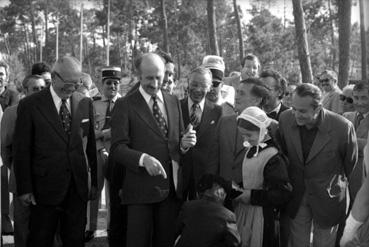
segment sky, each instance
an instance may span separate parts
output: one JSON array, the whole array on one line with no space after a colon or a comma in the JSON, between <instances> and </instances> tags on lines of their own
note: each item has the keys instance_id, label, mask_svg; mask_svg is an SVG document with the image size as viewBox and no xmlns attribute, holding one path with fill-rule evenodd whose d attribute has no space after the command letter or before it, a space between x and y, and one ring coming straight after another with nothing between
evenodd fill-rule
<instances>
[{"instance_id":1,"label":"sky","mask_svg":"<svg viewBox=\"0 0 369 247\"><path fill-rule=\"evenodd\" d=\"M286 11L286 18L293 21L292 4L292 0L271 0L272 4L270 6L270 10L272 14L282 19L283 19L284 15L284 7ZM356 4L352 7L351 20L352 23L359 22L360 15L359 14L359 7L358 0L352 0ZM247 13L247 10L251 9L252 0L238 0L238 3L241 7L243 13ZM84 8L93 8L93 1L85 0L71 0L76 4L74 5L79 5L80 2L84 2ZM0 0L0 7L6 6L9 2L9 0ZM365 12L369 14L369 1L364 0L365 9L368 10ZM366 14L366 28L369 28L369 15ZM247 23L249 20L250 15L246 14L244 18L244 22Z\"/></svg>"}]
</instances>

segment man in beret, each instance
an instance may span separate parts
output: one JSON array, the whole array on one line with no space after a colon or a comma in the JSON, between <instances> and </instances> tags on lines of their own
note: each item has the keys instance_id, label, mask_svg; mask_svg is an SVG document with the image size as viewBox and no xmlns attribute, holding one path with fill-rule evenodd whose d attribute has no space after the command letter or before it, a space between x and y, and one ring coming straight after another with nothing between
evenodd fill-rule
<instances>
[{"instance_id":1,"label":"man in beret","mask_svg":"<svg viewBox=\"0 0 369 247\"><path fill-rule=\"evenodd\" d=\"M47 247L52 246L58 225L60 226L59 233L64 247L84 247L84 233L86 222L86 208L88 199L96 197L97 178L96 173L96 146L95 142L93 108L91 99L84 97L79 93L75 92L79 86L82 74L80 62L76 58L69 56L65 56L57 60L52 70L52 82L50 87L23 99L18 106L14 140L14 165L16 180L17 192L21 202L31 207L30 220L30 234L27 242L29 246ZM89 168L91 172L91 189L89 197L88 172Z\"/></svg>"}]
</instances>

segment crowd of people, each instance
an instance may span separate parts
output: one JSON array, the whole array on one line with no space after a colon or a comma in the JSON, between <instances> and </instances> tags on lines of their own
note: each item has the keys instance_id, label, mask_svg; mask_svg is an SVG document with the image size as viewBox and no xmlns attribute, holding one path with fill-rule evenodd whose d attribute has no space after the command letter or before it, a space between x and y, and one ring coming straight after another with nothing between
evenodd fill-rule
<instances>
[{"instance_id":1,"label":"crowd of people","mask_svg":"<svg viewBox=\"0 0 369 247\"><path fill-rule=\"evenodd\" d=\"M169 54L157 52L142 54L135 63L138 81L125 95L120 95L121 71L119 67L106 67L101 70L101 81L93 82L90 75L82 72L81 64L76 58L67 55L58 59L51 69L44 63L36 63L22 82L22 92L15 92L8 87L9 69L6 63L0 61L1 169L1 223L3 235L14 235L15 247L54 246L74 247L83 246L95 236L103 188L108 209L107 228L109 246L147 247L224 246L260 247L343 246L369 246L369 117L369 83L364 81L339 89L336 72L326 69L317 75L315 84L288 82L279 72L269 68L263 68L257 56L250 54L246 55L240 72L232 71L229 78L225 77L225 65L221 56L207 55L187 76L188 86L183 98L176 96L175 65Z\"/></svg>"}]
</instances>

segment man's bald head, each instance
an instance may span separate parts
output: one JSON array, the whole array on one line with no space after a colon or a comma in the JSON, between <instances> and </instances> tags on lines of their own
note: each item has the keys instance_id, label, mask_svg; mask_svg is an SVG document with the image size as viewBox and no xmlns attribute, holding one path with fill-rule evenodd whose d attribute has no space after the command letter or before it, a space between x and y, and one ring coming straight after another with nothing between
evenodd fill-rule
<instances>
[{"instance_id":1,"label":"man's bald head","mask_svg":"<svg viewBox=\"0 0 369 247\"><path fill-rule=\"evenodd\" d=\"M141 85L145 92L151 95L155 95L159 91L164 78L165 70L165 66L163 58L158 55L154 53L146 53L137 61L136 65L139 73L140 81Z\"/></svg>"}]
</instances>

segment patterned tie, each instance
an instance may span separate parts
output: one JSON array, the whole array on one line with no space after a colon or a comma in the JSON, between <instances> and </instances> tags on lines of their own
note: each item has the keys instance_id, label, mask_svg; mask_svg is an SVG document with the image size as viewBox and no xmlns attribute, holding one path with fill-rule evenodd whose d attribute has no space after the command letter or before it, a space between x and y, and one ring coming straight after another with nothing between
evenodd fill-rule
<instances>
[{"instance_id":1,"label":"patterned tie","mask_svg":"<svg viewBox=\"0 0 369 247\"><path fill-rule=\"evenodd\" d=\"M156 121L164 136L167 137L168 133L168 130L165 119L158 105L157 101L156 96L152 96L153 103L152 110L154 117Z\"/></svg>"},{"instance_id":2,"label":"patterned tie","mask_svg":"<svg viewBox=\"0 0 369 247\"><path fill-rule=\"evenodd\" d=\"M194 103L191 108L190 123L192 124L194 128L198 127L201 121L201 109L198 103Z\"/></svg>"},{"instance_id":3,"label":"patterned tie","mask_svg":"<svg viewBox=\"0 0 369 247\"><path fill-rule=\"evenodd\" d=\"M110 127L111 115L111 100L108 100L108 103L105 116L105 122L103 127L102 130L107 129L111 128Z\"/></svg>"},{"instance_id":4,"label":"patterned tie","mask_svg":"<svg viewBox=\"0 0 369 247\"><path fill-rule=\"evenodd\" d=\"M64 130L67 134L68 135L70 135L71 129L71 115L67 107L66 103L66 99L62 99L62 103L60 107L59 114L60 117L62 121L62 125Z\"/></svg>"}]
</instances>

